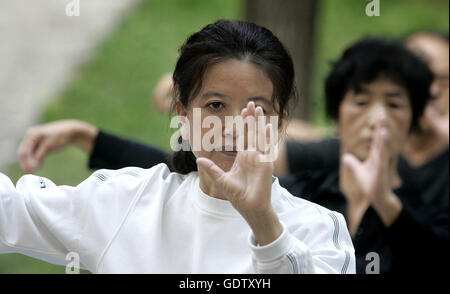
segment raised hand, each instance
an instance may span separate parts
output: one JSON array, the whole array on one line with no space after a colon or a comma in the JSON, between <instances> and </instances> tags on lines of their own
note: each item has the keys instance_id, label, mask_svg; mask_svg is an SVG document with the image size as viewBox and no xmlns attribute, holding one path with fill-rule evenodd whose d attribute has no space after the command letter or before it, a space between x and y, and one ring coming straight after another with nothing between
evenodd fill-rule
<instances>
[{"instance_id":1,"label":"raised hand","mask_svg":"<svg viewBox=\"0 0 450 294\"><path fill-rule=\"evenodd\" d=\"M400 212L402 208L401 202L392 191L393 175L389 151L387 144L388 136L386 126L386 119L384 114L381 114L377 123L371 145L369 154L365 161L361 161L349 152L342 155L340 169L340 188L347 200L349 224L350 233L354 235L365 212L369 205L375 209L386 226L390 226Z\"/></svg>"},{"instance_id":2,"label":"raised hand","mask_svg":"<svg viewBox=\"0 0 450 294\"><path fill-rule=\"evenodd\" d=\"M32 172L40 167L45 157L51 152L62 149L70 144L74 144L81 148L85 152L90 153L96 136L98 132L97 128L85 122L74 120L62 120L31 127L27 131L18 149L17 153L20 167L24 172L28 173Z\"/></svg>"},{"instance_id":3,"label":"raised hand","mask_svg":"<svg viewBox=\"0 0 450 294\"><path fill-rule=\"evenodd\" d=\"M170 112L171 103L172 99L172 92L173 88L172 73L165 73L160 79L157 83L153 91L150 96L150 99L153 100L153 104L159 112L166 114Z\"/></svg>"},{"instance_id":4,"label":"raised hand","mask_svg":"<svg viewBox=\"0 0 450 294\"><path fill-rule=\"evenodd\" d=\"M216 186L217 190L223 191L223 196L226 197L245 219L250 226L254 233L256 242L261 245L268 244L276 239L282 233L282 227L271 205L271 193L273 169L273 163L267 159L266 154L265 145L260 142L268 142L270 134L271 125L267 124L261 128L256 126L259 117L263 116L263 112L261 107L255 108L254 102L249 102L246 108L242 111L242 115L248 126L247 139L248 144L245 150L238 150L233 166L229 171L225 172L212 161L206 158L198 158L197 163L199 172L202 176L207 177L212 184ZM246 119L251 117L255 120ZM248 125L253 123L256 125Z\"/></svg>"}]
</instances>

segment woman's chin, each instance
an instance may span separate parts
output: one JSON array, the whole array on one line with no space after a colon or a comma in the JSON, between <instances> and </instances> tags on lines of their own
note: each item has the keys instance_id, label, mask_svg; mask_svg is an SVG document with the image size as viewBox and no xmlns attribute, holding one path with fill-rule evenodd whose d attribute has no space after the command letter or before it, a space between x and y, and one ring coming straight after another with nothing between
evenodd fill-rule
<instances>
[{"instance_id":1,"label":"woman's chin","mask_svg":"<svg viewBox=\"0 0 450 294\"><path fill-rule=\"evenodd\" d=\"M216 164L217 165L224 171L229 171L232 167L236 158L236 156L232 154L227 154L223 152L217 152L218 154L216 155L219 155L214 158L217 160L214 160Z\"/></svg>"}]
</instances>

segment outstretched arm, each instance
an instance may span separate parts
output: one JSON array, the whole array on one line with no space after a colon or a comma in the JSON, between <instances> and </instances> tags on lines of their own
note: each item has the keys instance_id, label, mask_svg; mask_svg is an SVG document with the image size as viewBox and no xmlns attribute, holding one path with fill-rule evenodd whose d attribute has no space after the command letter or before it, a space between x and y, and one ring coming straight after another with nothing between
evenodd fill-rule
<instances>
[{"instance_id":1,"label":"outstretched arm","mask_svg":"<svg viewBox=\"0 0 450 294\"><path fill-rule=\"evenodd\" d=\"M68 252L76 252L80 257L81 267L95 272L101 254L119 226L120 219L124 217L127 209L133 201L133 191L137 190L140 182L137 177L123 169L119 171L97 171L90 177L75 187L63 186L57 186L48 179L32 175L23 176L17 183L16 188L6 175L0 173L0 253L19 253L60 265L65 265ZM131 197L122 197L126 188ZM111 202L119 205L108 206Z\"/></svg>"},{"instance_id":2,"label":"outstretched arm","mask_svg":"<svg viewBox=\"0 0 450 294\"><path fill-rule=\"evenodd\" d=\"M171 169L170 155L164 151L150 145L146 145L138 142L122 138L119 137L101 130L100 130L94 142L94 146L89 158L89 168L94 169L118 169L130 166L134 166L144 168L150 168L160 163L164 163Z\"/></svg>"},{"instance_id":3,"label":"outstretched arm","mask_svg":"<svg viewBox=\"0 0 450 294\"><path fill-rule=\"evenodd\" d=\"M65 148L71 145L77 146L82 150L89 155L89 168L94 169L118 169L129 166L135 166L145 168L149 168L160 163L165 163L170 166L169 155L160 149L133 141L121 138L103 131L88 123L77 120L62 120L31 127L28 129L17 151L19 163L23 171L27 173L33 172L42 166L46 156L54 152Z\"/></svg>"}]
</instances>

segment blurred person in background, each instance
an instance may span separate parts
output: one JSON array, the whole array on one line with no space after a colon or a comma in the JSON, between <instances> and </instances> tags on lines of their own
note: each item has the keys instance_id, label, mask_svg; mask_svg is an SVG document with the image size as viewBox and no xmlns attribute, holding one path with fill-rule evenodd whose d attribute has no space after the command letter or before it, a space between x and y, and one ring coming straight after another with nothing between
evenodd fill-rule
<instances>
[{"instance_id":1,"label":"blurred person in background","mask_svg":"<svg viewBox=\"0 0 450 294\"><path fill-rule=\"evenodd\" d=\"M400 177L405 183L409 183L420 191L420 199L422 205L417 206L420 215L429 219L431 214L442 215L428 222L437 228L436 234L441 236L442 244L448 244L448 212L449 190L449 157L448 142L449 110L448 106L449 100L449 50L448 35L425 32L417 32L404 39L403 43L405 47L427 63L434 76L430 91L432 96L425 109L424 114L420 119L416 127L412 129L404 145L398 160L397 169ZM295 195L293 185L304 182L305 173L314 173L314 170L323 170L332 171L340 164L341 142L342 138L331 138L320 141L311 142L287 141L286 146L286 161L281 161L282 165L287 164L284 173L289 172L295 174L282 183ZM441 262L434 262L433 271L445 271L445 265L448 261L448 255L444 245L441 249L435 248L439 253L435 255L435 259L442 258ZM360 250L358 241L356 251ZM305 187L301 187L299 191L304 191ZM425 243L430 238L425 238ZM416 234L412 230L410 234ZM410 269L414 268L412 263Z\"/></svg>"},{"instance_id":2,"label":"blurred person in background","mask_svg":"<svg viewBox=\"0 0 450 294\"><path fill-rule=\"evenodd\" d=\"M420 133L414 133L408 141L404 152L410 159L411 163L420 165L427 161L435 155L448 148L449 138L449 126L448 122L449 116L449 44L448 35L429 32L420 32L409 35L404 41L406 48L425 60L434 74L435 78L432 87L432 94L435 99L429 103L421 123ZM423 141L429 142L429 152ZM426 151L420 152L417 151L423 149ZM424 155L420 156L422 152Z\"/></svg>"},{"instance_id":3,"label":"blurred person in background","mask_svg":"<svg viewBox=\"0 0 450 294\"><path fill-rule=\"evenodd\" d=\"M432 96L430 90L434 77L426 63L399 44L378 40L359 41L350 47L334 65L326 81L326 107L328 116L333 119L333 125L339 138L311 144L310 148L315 157L308 159L309 168L299 170L279 181L293 194L337 211L341 211L346 217L355 247L357 259L357 272L364 273L370 264L366 256L373 251L380 256L379 269L381 273L431 272L438 273L443 271L448 257L446 248L448 242L448 195L443 192L434 195L435 199L429 200L420 182L412 175L401 174L399 168L400 154L412 131L418 127L425 107ZM378 174L380 182L365 182L357 179L368 173ZM304 162L290 160L289 164L295 168ZM306 157L297 149L291 149L296 157ZM327 148L330 153L324 153Z\"/></svg>"},{"instance_id":4,"label":"blurred person in background","mask_svg":"<svg viewBox=\"0 0 450 294\"><path fill-rule=\"evenodd\" d=\"M414 179L420 188L423 199L426 203L448 209L449 193L449 152L448 145L449 105L449 48L448 37L440 34L425 32L418 32L406 37L403 42L406 48L425 61L433 73L434 79L431 88L432 99L428 103L423 115L418 124L411 132L405 143L398 161L398 169L400 177L404 179ZM280 167L277 171L281 174L296 173L319 168L330 170L339 165L340 143L340 138L336 137L313 142L287 141L285 145L286 149L285 155L288 160L279 161Z\"/></svg>"}]
</instances>

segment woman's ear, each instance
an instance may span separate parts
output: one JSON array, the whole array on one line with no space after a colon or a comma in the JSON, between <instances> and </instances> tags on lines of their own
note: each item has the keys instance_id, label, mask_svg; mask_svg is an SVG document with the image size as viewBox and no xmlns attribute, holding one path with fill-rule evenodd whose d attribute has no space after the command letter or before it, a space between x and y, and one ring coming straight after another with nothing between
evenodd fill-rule
<instances>
[{"instance_id":1,"label":"woman's ear","mask_svg":"<svg viewBox=\"0 0 450 294\"><path fill-rule=\"evenodd\" d=\"M180 102L176 102L176 108L178 119L179 126L180 130L180 134L183 140L189 140L190 127L189 120L187 116L187 112L183 106Z\"/></svg>"},{"instance_id":2,"label":"woman's ear","mask_svg":"<svg viewBox=\"0 0 450 294\"><path fill-rule=\"evenodd\" d=\"M288 117L288 113L285 109L281 115L279 115L278 128L282 133L283 134L285 134L286 130L289 123Z\"/></svg>"},{"instance_id":3,"label":"woman's ear","mask_svg":"<svg viewBox=\"0 0 450 294\"><path fill-rule=\"evenodd\" d=\"M179 102L176 103L176 107L177 115L180 116L186 116L187 114L187 113L185 109L181 103Z\"/></svg>"}]
</instances>

